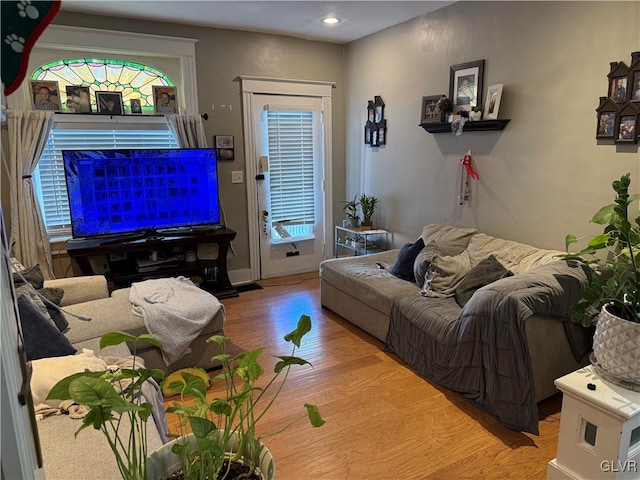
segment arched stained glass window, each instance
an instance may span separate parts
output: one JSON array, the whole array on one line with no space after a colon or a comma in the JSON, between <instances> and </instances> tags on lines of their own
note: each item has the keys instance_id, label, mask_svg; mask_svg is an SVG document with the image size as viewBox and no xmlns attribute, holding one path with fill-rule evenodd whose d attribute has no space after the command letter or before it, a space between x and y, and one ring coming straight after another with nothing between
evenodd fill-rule
<instances>
[{"instance_id":1,"label":"arched stained glass window","mask_svg":"<svg viewBox=\"0 0 640 480\"><path fill-rule=\"evenodd\" d=\"M32 80L58 81L60 88L60 99L64 110L66 106L67 99L66 86L89 86L92 110L97 112L95 91L107 91L122 92L123 100L126 111L130 111L130 100L139 99L143 111L153 113L153 91L152 86L174 86L173 81L164 73L156 69L143 64L127 61L107 59L80 58L76 59L67 59L51 62L43 65L36 69L32 76Z\"/></svg>"}]
</instances>

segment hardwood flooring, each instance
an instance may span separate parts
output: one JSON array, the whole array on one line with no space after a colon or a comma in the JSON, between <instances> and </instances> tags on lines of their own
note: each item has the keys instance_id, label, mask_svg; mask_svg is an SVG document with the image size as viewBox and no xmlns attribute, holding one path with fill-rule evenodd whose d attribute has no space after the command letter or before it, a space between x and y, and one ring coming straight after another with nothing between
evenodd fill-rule
<instances>
[{"instance_id":1,"label":"hardwood flooring","mask_svg":"<svg viewBox=\"0 0 640 480\"><path fill-rule=\"evenodd\" d=\"M540 437L509 430L490 416L473 407L457 395L418 376L394 355L385 352L382 343L320 305L320 288L317 273L261 281L265 289L243 292L239 297L223 300L226 310L225 332L237 347L247 350L265 346L264 365L266 372L275 363L268 354L290 355L289 344L283 341L284 335L294 329L300 314L309 314L314 325L297 354L311 362L314 368L293 368L283 393L257 430L262 434L277 430L303 411L303 403L317 403L327 424L315 430L305 421L297 423L282 434L266 439L265 443L275 456L277 480L511 479L545 479L547 464L556 454L561 403L560 394L540 403ZM169 429L175 432L176 418L169 418ZM210 388L211 395L215 394L215 387Z\"/></svg>"}]
</instances>

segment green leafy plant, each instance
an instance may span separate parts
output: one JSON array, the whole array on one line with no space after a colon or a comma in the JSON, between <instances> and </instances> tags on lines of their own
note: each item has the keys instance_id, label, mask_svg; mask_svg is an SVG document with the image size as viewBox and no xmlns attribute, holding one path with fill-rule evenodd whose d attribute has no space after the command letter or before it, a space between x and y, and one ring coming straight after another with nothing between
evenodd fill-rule
<instances>
[{"instance_id":1,"label":"green leafy plant","mask_svg":"<svg viewBox=\"0 0 640 480\"><path fill-rule=\"evenodd\" d=\"M242 457L249 468L249 474L253 473L260 462L264 449L262 440L282 432L294 423L308 416L312 427L320 427L325 423L316 405L304 404L306 412L298 416L277 432L258 435L256 427L282 391L292 366L312 365L307 361L294 355L305 334L311 330L311 318L302 314L295 329L283 338L293 344L291 356L278 356L279 360L274 367L274 375L265 383L259 381L265 372L258 361L264 350L262 348L232 356L227 353L225 347L230 338L223 336L214 336L207 340L220 344L223 353L212 358L222 362L223 370L212 380L224 383L225 396L207 399L207 387L201 378L188 373L182 373L183 380L164 385L164 389L180 395L182 399L168 408L166 412L178 414L182 430L178 440L171 450L180 457L185 480L227 478L230 461L225 465L225 460L235 461ZM187 425L191 428L195 442L187 442ZM237 438L237 449L231 447L233 435ZM195 397L193 402L187 401L190 397Z\"/></svg>"},{"instance_id":2,"label":"green leafy plant","mask_svg":"<svg viewBox=\"0 0 640 480\"><path fill-rule=\"evenodd\" d=\"M142 342L161 348L162 344L150 335L144 334L136 337L124 332L112 332L103 336L100 341L100 349L127 341L133 343L133 364L131 369L120 369L114 373L106 371L76 373L63 379L52 388L46 399L72 400L79 405L88 407L88 412L75 436L84 429L90 427L103 432L115 456L122 477L126 480L145 480L147 476L147 432L146 425L152 410L152 405L144 400L142 393L143 383L151 377L163 378L164 374L162 370L139 368L136 364L136 356L137 345ZM126 424L131 426L128 433L121 435Z\"/></svg>"},{"instance_id":3,"label":"green leafy plant","mask_svg":"<svg viewBox=\"0 0 640 480\"><path fill-rule=\"evenodd\" d=\"M629 195L630 173L611 183L616 194L614 203L603 207L592 217L591 222L604 226L604 232L589 239L586 247L578 252L570 253L564 257L579 257L595 268L587 269L590 274L590 284L582 293L572 315L572 320L586 326L591 325L603 306L607 305L611 313L619 317L640 324L640 215L630 222L629 211L633 203L640 200L640 194ZM566 248L568 252L572 244L576 243L581 239L569 233L566 237ZM601 251L607 254L605 258L596 254Z\"/></svg>"},{"instance_id":4,"label":"green leafy plant","mask_svg":"<svg viewBox=\"0 0 640 480\"><path fill-rule=\"evenodd\" d=\"M358 194L356 194L353 200L347 201L340 201L344 204L343 209L345 212L347 219L358 221L359 219L358 212L358 208L359 204L357 200Z\"/></svg>"},{"instance_id":5,"label":"green leafy plant","mask_svg":"<svg viewBox=\"0 0 640 480\"><path fill-rule=\"evenodd\" d=\"M480 105L478 105L473 107L470 109L474 112L481 112L483 111L483 107Z\"/></svg>"},{"instance_id":6,"label":"green leafy plant","mask_svg":"<svg viewBox=\"0 0 640 480\"><path fill-rule=\"evenodd\" d=\"M375 212L376 207L378 203L378 198L374 196L369 196L363 193L359 199L359 205L362 213L363 219L363 224L371 225L371 221L372 217Z\"/></svg>"}]
</instances>

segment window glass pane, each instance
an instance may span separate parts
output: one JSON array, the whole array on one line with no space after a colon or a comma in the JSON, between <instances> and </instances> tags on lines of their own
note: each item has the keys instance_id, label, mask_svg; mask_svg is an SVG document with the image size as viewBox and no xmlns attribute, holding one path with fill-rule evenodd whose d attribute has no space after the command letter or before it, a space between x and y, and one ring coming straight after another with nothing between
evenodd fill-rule
<instances>
[{"instance_id":1,"label":"window glass pane","mask_svg":"<svg viewBox=\"0 0 640 480\"><path fill-rule=\"evenodd\" d=\"M292 231L292 225L307 225L312 226L315 222L315 208L313 124L313 111L267 111L269 162L270 196L270 217L273 224L284 222L288 231ZM296 231L295 236L310 233L308 227Z\"/></svg>"}]
</instances>

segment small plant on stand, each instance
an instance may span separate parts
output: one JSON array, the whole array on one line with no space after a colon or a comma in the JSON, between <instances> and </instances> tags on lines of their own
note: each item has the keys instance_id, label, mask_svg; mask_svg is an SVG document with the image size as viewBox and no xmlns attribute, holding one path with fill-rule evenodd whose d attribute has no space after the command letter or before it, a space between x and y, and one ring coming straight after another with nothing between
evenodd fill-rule
<instances>
[{"instance_id":1,"label":"small plant on stand","mask_svg":"<svg viewBox=\"0 0 640 480\"><path fill-rule=\"evenodd\" d=\"M359 223L358 208L359 204L357 200L358 195L356 194L353 200L347 201L342 201L343 205L343 210L345 211L346 219L343 223L343 226L346 227L357 228Z\"/></svg>"},{"instance_id":2,"label":"small plant on stand","mask_svg":"<svg viewBox=\"0 0 640 480\"><path fill-rule=\"evenodd\" d=\"M372 217L375 212L378 202L378 198L374 196L369 196L363 193L360 197L359 202L360 208L362 212L363 220L361 224L362 229L367 230L372 228Z\"/></svg>"},{"instance_id":3,"label":"small plant on stand","mask_svg":"<svg viewBox=\"0 0 640 480\"><path fill-rule=\"evenodd\" d=\"M483 109L481 105L477 105L477 106L472 107L471 111L469 115L471 121L477 121L481 120L482 114Z\"/></svg>"}]
</instances>

